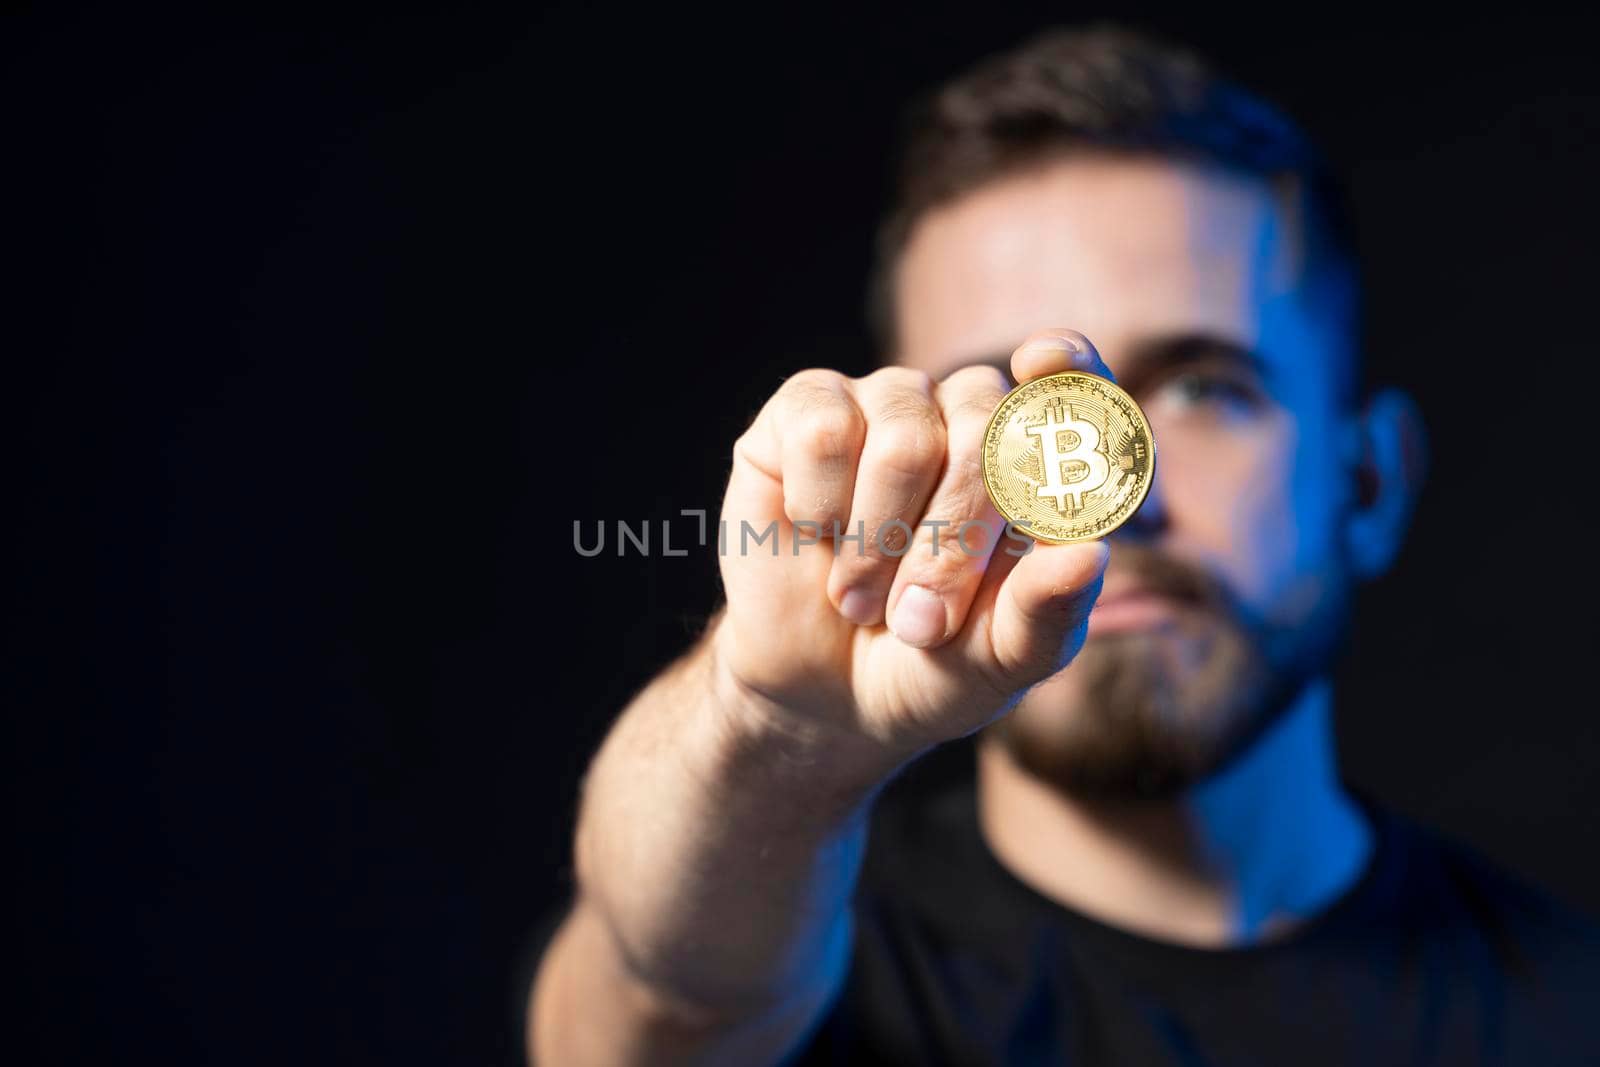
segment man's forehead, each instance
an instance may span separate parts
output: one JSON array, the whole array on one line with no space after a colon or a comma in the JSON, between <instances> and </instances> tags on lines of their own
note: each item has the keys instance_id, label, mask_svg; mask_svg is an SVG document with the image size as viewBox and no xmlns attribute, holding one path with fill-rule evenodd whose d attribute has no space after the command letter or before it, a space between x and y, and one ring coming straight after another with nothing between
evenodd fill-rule
<instances>
[{"instance_id":1,"label":"man's forehead","mask_svg":"<svg viewBox=\"0 0 1600 1067\"><path fill-rule=\"evenodd\" d=\"M1098 346L1114 372L1155 338L1190 336L1220 337L1247 349L1273 348L1263 336L1294 280L1294 249L1272 187L1258 179L1161 160L1090 156L1055 162L1038 170L993 182L927 215L912 232L896 278L901 361L941 376L957 367L1005 353L1040 326L1061 325L1080 330Z\"/></svg>"}]
</instances>

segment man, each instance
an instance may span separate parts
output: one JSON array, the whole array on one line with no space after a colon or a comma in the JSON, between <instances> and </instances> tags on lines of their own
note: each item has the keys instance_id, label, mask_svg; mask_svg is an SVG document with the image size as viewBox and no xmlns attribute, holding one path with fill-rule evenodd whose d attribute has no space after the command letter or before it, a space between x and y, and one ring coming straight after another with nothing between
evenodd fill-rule
<instances>
[{"instance_id":1,"label":"man","mask_svg":"<svg viewBox=\"0 0 1600 1067\"><path fill-rule=\"evenodd\" d=\"M784 553L728 551L720 558L727 602L700 642L625 708L587 775L576 837L577 897L545 951L531 995L527 1047L538 1063L1595 1063L1600 1047L1590 1015L1600 943L1591 927L1477 860L1345 791L1332 760L1329 674L1356 584L1384 572L1401 544L1424 468L1422 428L1405 396L1360 387L1359 282L1334 184L1295 126L1182 51L1114 28L1046 34L980 66L936 96L908 149L899 205L884 226L874 308L893 364L857 380L815 369L788 379L737 443L722 513L731 531L778 522ZM954 538L965 522L999 523L981 482L980 443L987 419L1010 384L1072 367L1113 377L1144 406L1160 449L1154 486L1137 515L1102 543L964 552ZM933 746L977 732L976 784L894 804L883 787ZM810 522L834 534L792 556L786 549ZM917 531L909 546L872 535L896 519Z\"/></svg>"}]
</instances>

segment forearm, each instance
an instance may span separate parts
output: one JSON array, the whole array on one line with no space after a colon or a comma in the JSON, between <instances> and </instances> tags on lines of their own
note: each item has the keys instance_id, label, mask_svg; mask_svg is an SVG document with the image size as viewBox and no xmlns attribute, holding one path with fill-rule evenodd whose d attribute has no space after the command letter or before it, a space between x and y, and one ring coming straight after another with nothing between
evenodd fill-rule
<instances>
[{"instance_id":1,"label":"forearm","mask_svg":"<svg viewBox=\"0 0 1600 1067\"><path fill-rule=\"evenodd\" d=\"M645 1024L683 1037L730 1038L742 1025L781 1031L803 1023L839 980L848 951L849 897L863 852L870 799L909 754L896 758L870 742L789 714L722 679L709 640L648 686L621 716L587 774L575 843L580 902L547 959L541 985L600 988L613 981L628 985L631 1002L606 1023L611 1034ZM580 1024L560 1019L552 1025L575 1030Z\"/></svg>"}]
</instances>

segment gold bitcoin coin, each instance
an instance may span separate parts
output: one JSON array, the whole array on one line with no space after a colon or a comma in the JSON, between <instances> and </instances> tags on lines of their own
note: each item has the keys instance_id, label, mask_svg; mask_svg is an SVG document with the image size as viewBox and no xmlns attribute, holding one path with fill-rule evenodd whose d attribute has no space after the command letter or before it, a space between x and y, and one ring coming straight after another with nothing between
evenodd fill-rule
<instances>
[{"instance_id":1,"label":"gold bitcoin coin","mask_svg":"<svg viewBox=\"0 0 1600 1067\"><path fill-rule=\"evenodd\" d=\"M986 488L998 511L1009 522L1043 543L1070 543L1105 537L1133 515L1147 495L1154 472L1157 447L1148 421L1134 399L1105 377L1071 370L1038 378L1017 386L1005 396L989 421L984 441L983 470Z\"/></svg>"}]
</instances>

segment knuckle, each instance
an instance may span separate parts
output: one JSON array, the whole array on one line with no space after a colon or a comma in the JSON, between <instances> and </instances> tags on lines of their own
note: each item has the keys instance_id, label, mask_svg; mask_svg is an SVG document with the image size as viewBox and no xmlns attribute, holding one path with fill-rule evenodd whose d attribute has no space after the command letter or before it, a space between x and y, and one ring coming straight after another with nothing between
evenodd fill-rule
<instances>
[{"instance_id":1,"label":"knuckle","mask_svg":"<svg viewBox=\"0 0 1600 1067\"><path fill-rule=\"evenodd\" d=\"M866 552L873 560L876 567L891 570L899 566L901 560L911 548L915 534L911 524L900 521L886 520L873 531L869 531L870 543Z\"/></svg>"},{"instance_id":2,"label":"knuckle","mask_svg":"<svg viewBox=\"0 0 1600 1067\"><path fill-rule=\"evenodd\" d=\"M732 449L732 458L735 463L745 462L759 469L764 469L762 464L758 461L757 432L753 425L735 439ZM777 472L768 470L769 475Z\"/></svg>"},{"instance_id":3,"label":"knuckle","mask_svg":"<svg viewBox=\"0 0 1600 1067\"><path fill-rule=\"evenodd\" d=\"M975 522L983 524L985 529L971 527L966 534L969 545L987 539L986 544L992 544L997 534L995 528L999 518L985 484L980 460L975 456L962 460L960 477L952 479L944 489L952 517L952 525L958 532Z\"/></svg>"},{"instance_id":4,"label":"knuckle","mask_svg":"<svg viewBox=\"0 0 1600 1067\"><path fill-rule=\"evenodd\" d=\"M914 566L917 582L943 594L963 580L971 562L967 554L967 547L973 544L974 539L969 536L964 545L959 535L958 523L950 523L930 532L926 545L920 546Z\"/></svg>"},{"instance_id":5,"label":"knuckle","mask_svg":"<svg viewBox=\"0 0 1600 1067\"><path fill-rule=\"evenodd\" d=\"M975 408L964 415L954 413L945 429L946 445L953 466L966 461L977 465L983 451L987 434L990 408Z\"/></svg>"},{"instance_id":6,"label":"knuckle","mask_svg":"<svg viewBox=\"0 0 1600 1067\"><path fill-rule=\"evenodd\" d=\"M864 428L863 420L847 389L847 379L837 372L820 369L808 369L791 376L780 390L782 401L780 415L785 452L822 465L825 472L843 468L859 450Z\"/></svg>"},{"instance_id":7,"label":"knuckle","mask_svg":"<svg viewBox=\"0 0 1600 1067\"><path fill-rule=\"evenodd\" d=\"M862 428L860 418L849 405L811 406L811 408L796 418L794 428L797 447L806 455L831 470L843 467L845 461L859 449Z\"/></svg>"},{"instance_id":8,"label":"knuckle","mask_svg":"<svg viewBox=\"0 0 1600 1067\"><path fill-rule=\"evenodd\" d=\"M1009 390L1010 383L1005 373L998 367L991 364L973 364L958 369L948 376L940 386L942 391L964 394L1004 393Z\"/></svg>"},{"instance_id":9,"label":"knuckle","mask_svg":"<svg viewBox=\"0 0 1600 1067\"><path fill-rule=\"evenodd\" d=\"M887 472L904 476L921 477L935 471L942 464L945 450L945 436L942 424L930 419L915 417L891 417L872 429L873 460Z\"/></svg>"},{"instance_id":10,"label":"knuckle","mask_svg":"<svg viewBox=\"0 0 1600 1067\"><path fill-rule=\"evenodd\" d=\"M847 379L837 372L821 369L808 369L796 373L784 381L774 398L786 418L802 417L815 410L829 410L835 408L854 408L849 396Z\"/></svg>"},{"instance_id":11,"label":"knuckle","mask_svg":"<svg viewBox=\"0 0 1600 1067\"><path fill-rule=\"evenodd\" d=\"M796 532L814 538L820 537L822 527L837 514L837 507L832 499L822 493L807 493L786 484L784 498L784 515L793 523L815 523L819 529L803 529Z\"/></svg>"},{"instance_id":12,"label":"knuckle","mask_svg":"<svg viewBox=\"0 0 1600 1067\"><path fill-rule=\"evenodd\" d=\"M779 391L791 394L807 394L818 393L841 397L845 396L847 379L841 373L825 368L806 368L786 377Z\"/></svg>"},{"instance_id":13,"label":"knuckle","mask_svg":"<svg viewBox=\"0 0 1600 1067\"><path fill-rule=\"evenodd\" d=\"M899 366L888 366L876 370L863 379L863 384L872 389L899 390L909 390L928 396L932 395L934 384L927 372L914 368Z\"/></svg>"},{"instance_id":14,"label":"knuckle","mask_svg":"<svg viewBox=\"0 0 1600 1067\"><path fill-rule=\"evenodd\" d=\"M996 367L974 367L958 371L957 376L972 372L970 376L958 381L955 376L946 382L942 394L946 407L946 420L952 424L971 424L984 428L1009 389L1007 380Z\"/></svg>"}]
</instances>

